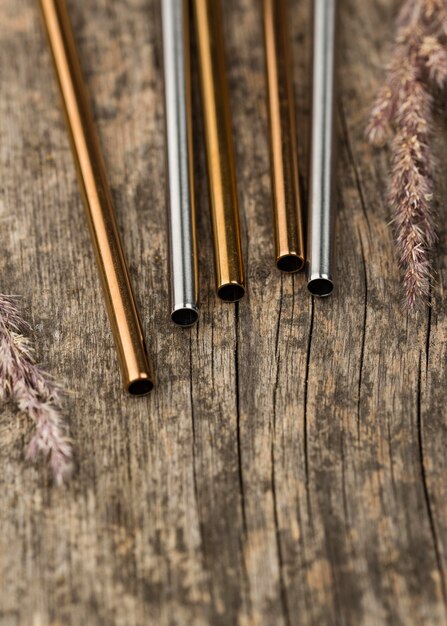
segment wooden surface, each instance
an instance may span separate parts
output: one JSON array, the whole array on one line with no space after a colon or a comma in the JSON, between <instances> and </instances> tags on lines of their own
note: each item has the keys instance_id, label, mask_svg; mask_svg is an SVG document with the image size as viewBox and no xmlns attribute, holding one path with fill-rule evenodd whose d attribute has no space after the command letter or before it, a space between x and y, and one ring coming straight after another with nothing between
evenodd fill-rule
<instances>
[{"instance_id":1,"label":"wooden surface","mask_svg":"<svg viewBox=\"0 0 447 626\"><path fill-rule=\"evenodd\" d=\"M70 489L53 489L44 470L25 465L23 451L32 426L8 407L0 417L0 626L150 626L445 625L447 618L446 304L447 229L441 217L432 310L409 316L401 311L400 280L393 254L386 202L387 154L374 154L363 139L366 112L382 76L381 65L388 58L394 0L341 0L340 94L337 113L341 137L340 150L337 288L331 300L311 300L303 276L283 277L274 269L263 50L258 0L225 0L225 20L244 248L249 282L248 297L238 307L217 302L214 292L207 192L200 124L196 124L202 316L197 329L180 331L169 322L166 250L163 87L158 0L87 0L70 2L82 62L91 92L125 245L158 378L157 391L148 399L129 399L123 394L49 55L36 0L0 0L0 243L1 291L22 295L22 307L36 328L39 353L46 367L73 391L66 407L80 467ZM291 15L303 182L309 121L310 1L293 0ZM446 132L439 132L439 154L447 154ZM440 176L440 198L447 197L445 177Z\"/></svg>"}]
</instances>

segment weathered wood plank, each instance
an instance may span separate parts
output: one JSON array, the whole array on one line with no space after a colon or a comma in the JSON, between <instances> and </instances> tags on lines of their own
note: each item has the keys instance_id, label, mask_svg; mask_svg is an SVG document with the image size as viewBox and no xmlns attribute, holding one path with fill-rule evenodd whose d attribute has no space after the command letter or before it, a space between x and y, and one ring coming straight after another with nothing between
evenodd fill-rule
<instances>
[{"instance_id":1,"label":"weathered wood plank","mask_svg":"<svg viewBox=\"0 0 447 626\"><path fill-rule=\"evenodd\" d=\"M29 318L37 326L39 351L47 367L73 390L66 407L78 453L79 471L68 490L54 490L42 470L24 466L23 451L31 426L9 408L0 417L0 626L88 626L197 625L309 625L446 624L447 513L445 396L447 323L445 301L447 230L442 218L432 310L409 316L401 311L399 273L395 264L386 203L387 154L374 154L363 139L366 110L382 77L381 67L387 57L395 3L391 0L342 0L339 95L337 114L340 128L338 283L333 299L313 302L307 295L303 276L281 277L273 265L272 221L260 4L254 0L226 0L225 21L243 239L249 284L248 298L235 307L217 302L214 291L207 188L199 110L194 117L199 218L202 316L197 329L178 330L169 322L166 256L163 85L158 0L69 1L82 62L88 80L123 237L158 378L158 388L149 399L129 400L121 390L112 338L108 326L47 46L35 0L3 0L0 7L0 265L3 292L20 293ZM306 194L308 127L311 1L291 0L291 19L300 140L301 176ZM438 138L440 156L447 155L446 133ZM440 180L440 199L447 193L447 182Z\"/></svg>"}]
</instances>

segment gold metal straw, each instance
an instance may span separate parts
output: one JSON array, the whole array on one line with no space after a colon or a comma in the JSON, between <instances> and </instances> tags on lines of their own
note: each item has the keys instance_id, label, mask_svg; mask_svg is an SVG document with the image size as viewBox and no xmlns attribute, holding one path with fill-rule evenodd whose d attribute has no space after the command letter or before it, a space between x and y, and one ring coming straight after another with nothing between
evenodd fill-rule
<instances>
[{"instance_id":1,"label":"gold metal straw","mask_svg":"<svg viewBox=\"0 0 447 626\"><path fill-rule=\"evenodd\" d=\"M40 0L61 92L81 187L85 203L89 226L110 320L118 352L119 360L126 389L131 395L144 395L153 388L153 377L147 354L139 315L129 276L114 212L110 190L106 176L105 167L78 56L65 0Z\"/></svg>"},{"instance_id":2,"label":"gold metal straw","mask_svg":"<svg viewBox=\"0 0 447 626\"><path fill-rule=\"evenodd\" d=\"M264 25L266 68L268 92L271 161L276 264L279 269L286 272L294 272L303 268L305 259L303 231L303 220L299 189L297 140L291 54L289 40L287 0L264 0Z\"/></svg>"},{"instance_id":3,"label":"gold metal straw","mask_svg":"<svg viewBox=\"0 0 447 626\"><path fill-rule=\"evenodd\" d=\"M197 37L203 113L213 233L216 282L218 295L222 300L233 302L242 298L245 292L245 283L241 244L233 146L228 89L226 73L223 28L220 0L193 0Z\"/></svg>"}]
</instances>

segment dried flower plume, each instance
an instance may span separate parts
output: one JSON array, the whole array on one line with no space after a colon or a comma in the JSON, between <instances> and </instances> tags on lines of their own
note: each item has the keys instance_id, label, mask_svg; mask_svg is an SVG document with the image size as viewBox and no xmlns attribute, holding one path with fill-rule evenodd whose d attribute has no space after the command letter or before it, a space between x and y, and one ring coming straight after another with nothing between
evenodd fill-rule
<instances>
[{"instance_id":1,"label":"dried flower plume","mask_svg":"<svg viewBox=\"0 0 447 626\"><path fill-rule=\"evenodd\" d=\"M392 58L387 70L387 82L380 90L372 110L367 130L367 137L372 144L379 147L389 144L391 148L392 165L389 199L392 212L398 258L404 273L404 283L408 308L413 308L420 302L428 302L432 272L430 258L430 252L436 240L433 210L435 159L432 152L434 99L438 91L447 86L447 0L405 0L397 20L397 33Z\"/></svg>"},{"instance_id":2,"label":"dried flower plume","mask_svg":"<svg viewBox=\"0 0 447 626\"><path fill-rule=\"evenodd\" d=\"M34 350L29 338L31 327L22 318L12 298L0 294L0 397L3 401L13 400L21 411L28 414L34 423L36 429L26 452L27 460L36 461L41 453L47 458L55 482L60 485L69 479L73 470L73 452L70 440L68 439L61 415L61 401L63 393L61 387L35 363Z\"/></svg>"}]
</instances>

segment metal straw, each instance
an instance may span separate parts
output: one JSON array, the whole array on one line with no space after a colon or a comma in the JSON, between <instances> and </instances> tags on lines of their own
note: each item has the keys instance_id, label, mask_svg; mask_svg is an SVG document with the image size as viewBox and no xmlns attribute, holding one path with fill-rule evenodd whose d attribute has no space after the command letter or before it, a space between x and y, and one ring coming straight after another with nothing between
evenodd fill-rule
<instances>
[{"instance_id":1,"label":"metal straw","mask_svg":"<svg viewBox=\"0 0 447 626\"><path fill-rule=\"evenodd\" d=\"M147 354L140 321L118 230L104 164L86 88L81 70L65 0L40 0L43 15L48 35L65 111L81 188L84 197L91 237L98 265L111 325L115 340L126 391L133 395L144 395L153 388L153 377Z\"/></svg>"},{"instance_id":2,"label":"metal straw","mask_svg":"<svg viewBox=\"0 0 447 626\"><path fill-rule=\"evenodd\" d=\"M226 70L223 31L223 23L220 0L193 0L197 37L204 126L213 232L216 284L219 297L223 300L233 302L241 299L245 292L245 282L241 246L233 144Z\"/></svg>"},{"instance_id":3,"label":"metal straw","mask_svg":"<svg viewBox=\"0 0 447 626\"><path fill-rule=\"evenodd\" d=\"M336 0L314 0L314 40L312 129L308 237L307 279L309 292L317 296L326 296L331 294L333 290L334 226L335 218L334 168L335 162L335 130L334 125L335 75L336 15Z\"/></svg>"},{"instance_id":4,"label":"metal straw","mask_svg":"<svg viewBox=\"0 0 447 626\"><path fill-rule=\"evenodd\" d=\"M298 159L294 93L288 23L287 0L264 0L264 31L269 113L271 165L272 175L273 210L275 233L276 264L279 269L286 272L296 272L304 267L304 256L303 221L299 189Z\"/></svg>"},{"instance_id":5,"label":"metal straw","mask_svg":"<svg viewBox=\"0 0 447 626\"><path fill-rule=\"evenodd\" d=\"M171 283L171 316L173 321L182 326L190 326L198 320L198 276L196 242L195 205L193 175L191 94L189 22L189 0L161 0L162 12L164 61L166 124L169 201L169 228Z\"/></svg>"}]
</instances>

